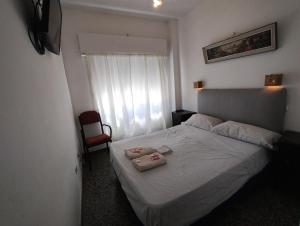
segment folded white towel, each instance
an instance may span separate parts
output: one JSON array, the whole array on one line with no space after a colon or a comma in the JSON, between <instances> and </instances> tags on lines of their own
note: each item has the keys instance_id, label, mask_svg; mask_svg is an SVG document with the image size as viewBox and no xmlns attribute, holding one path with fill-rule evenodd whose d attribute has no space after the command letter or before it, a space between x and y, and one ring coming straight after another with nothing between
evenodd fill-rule
<instances>
[{"instance_id":1,"label":"folded white towel","mask_svg":"<svg viewBox=\"0 0 300 226\"><path fill-rule=\"evenodd\" d=\"M145 155L146 155L156 152L156 149L151 148L135 147L136 148L125 149L125 153L126 157L130 159L130 160L133 159L141 157Z\"/></svg>"},{"instance_id":2,"label":"folded white towel","mask_svg":"<svg viewBox=\"0 0 300 226\"><path fill-rule=\"evenodd\" d=\"M157 152L156 152L149 155L145 155L139 158L131 160L135 168L140 171L145 171L154 168L158 167L167 163L167 161L165 157L159 153Z\"/></svg>"},{"instance_id":3,"label":"folded white towel","mask_svg":"<svg viewBox=\"0 0 300 226\"><path fill-rule=\"evenodd\" d=\"M165 145L163 145L157 149L157 153L158 152L161 154L169 154L173 152L173 150L169 147Z\"/></svg>"}]
</instances>

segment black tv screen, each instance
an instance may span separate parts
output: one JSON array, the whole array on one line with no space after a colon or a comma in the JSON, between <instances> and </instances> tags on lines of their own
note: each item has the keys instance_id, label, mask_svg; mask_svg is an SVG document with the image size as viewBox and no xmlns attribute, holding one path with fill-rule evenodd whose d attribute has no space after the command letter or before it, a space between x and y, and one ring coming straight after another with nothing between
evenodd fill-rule
<instances>
[{"instance_id":1,"label":"black tv screen","mask_svg":"<svg viewBox=\"0 0 300 226\"><path fill-rule=\"evenodd\" d=\"M42 1L41 24L40 29L43 37L43 41L46 48L50 51L54 53L59 55L60 51L61 36L62 16L62 12L61 7L60 0L44 0Z\"/></svg>"}]
</instances>

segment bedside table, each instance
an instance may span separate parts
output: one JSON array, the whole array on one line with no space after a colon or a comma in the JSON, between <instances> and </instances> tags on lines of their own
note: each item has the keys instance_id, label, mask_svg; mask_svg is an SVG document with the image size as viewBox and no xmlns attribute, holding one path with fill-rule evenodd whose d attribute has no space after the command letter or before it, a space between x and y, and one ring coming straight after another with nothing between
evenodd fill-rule
<instances>
[{"instance_id":1,"label":"bedside table","mask_svg":"<svg viewBox=\"0 0 300 226\"><path fill-rule=\"evenodd\" d=\"M196 114L196 112L189 111L185 110L177 110L173 112L172 113L172 120L173 126L179 125L181 122L185 121L189 118L194 114Z\"/></svg>"},{"instance_id":2,"label":"bedside table","mask_svg":"<svg viewBox=\"0 0 300 226\"><path fill-rule=\"evenodd\" d=\"M300 179L299 181L300 175L300 133L291 131L285 131L278 145L278 150L274 154L276 171L275 169L277 179L279 183L288 183L292 185L300 185Z\"/></svg>"}]
</instances>

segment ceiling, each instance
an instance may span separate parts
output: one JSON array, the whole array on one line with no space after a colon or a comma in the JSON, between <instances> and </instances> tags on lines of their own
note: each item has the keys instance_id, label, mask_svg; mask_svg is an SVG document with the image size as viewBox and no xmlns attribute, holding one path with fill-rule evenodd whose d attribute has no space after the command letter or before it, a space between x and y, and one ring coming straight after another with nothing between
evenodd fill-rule
<instances>
[{"instance_id":1,"label":"ceiling","mask_svg":"<svg viewBox=\"0 0 300 226\"><path fill-rule=\"evenodd\" d=\"M100 9L118 11L122 12L135 13L139 14L160 16L164 17L177 18L185 14L191 10L198 5L201 0L164 0L162 6L156 9L152 8L152 0L62 0L62 3L66 5L81 7L88 7Z\"/></svg>"}]
</instances>

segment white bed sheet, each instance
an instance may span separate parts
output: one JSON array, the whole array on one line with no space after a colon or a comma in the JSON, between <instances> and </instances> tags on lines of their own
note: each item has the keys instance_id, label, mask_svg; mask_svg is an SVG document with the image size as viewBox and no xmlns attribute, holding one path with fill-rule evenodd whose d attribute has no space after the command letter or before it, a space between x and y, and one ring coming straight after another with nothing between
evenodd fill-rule
<instances>
[{"instance_id":1,"label":"white bed sheet","mask_svg":"<svg viewBox=\"0 0 300 226\"><path fill-rule=\"evenodd\" d=\"M229 138L214 134L210 132L182 124L177 126L148 135L120 141L112 143L111 148L111 161L122 187L136 214L144 225L149 226L174 226L187 225L193 222L207 214L217 206L229 198L238 190L253 176L263 169L265 165L269 162L269 155L268 151L261 147ZM124 149L132 147L141 146L157 148L162 145L168 145L174 152L166 156L167 160L166 165L144 172L138 172L124 154Z\"/></svg>"}]
</instances>

